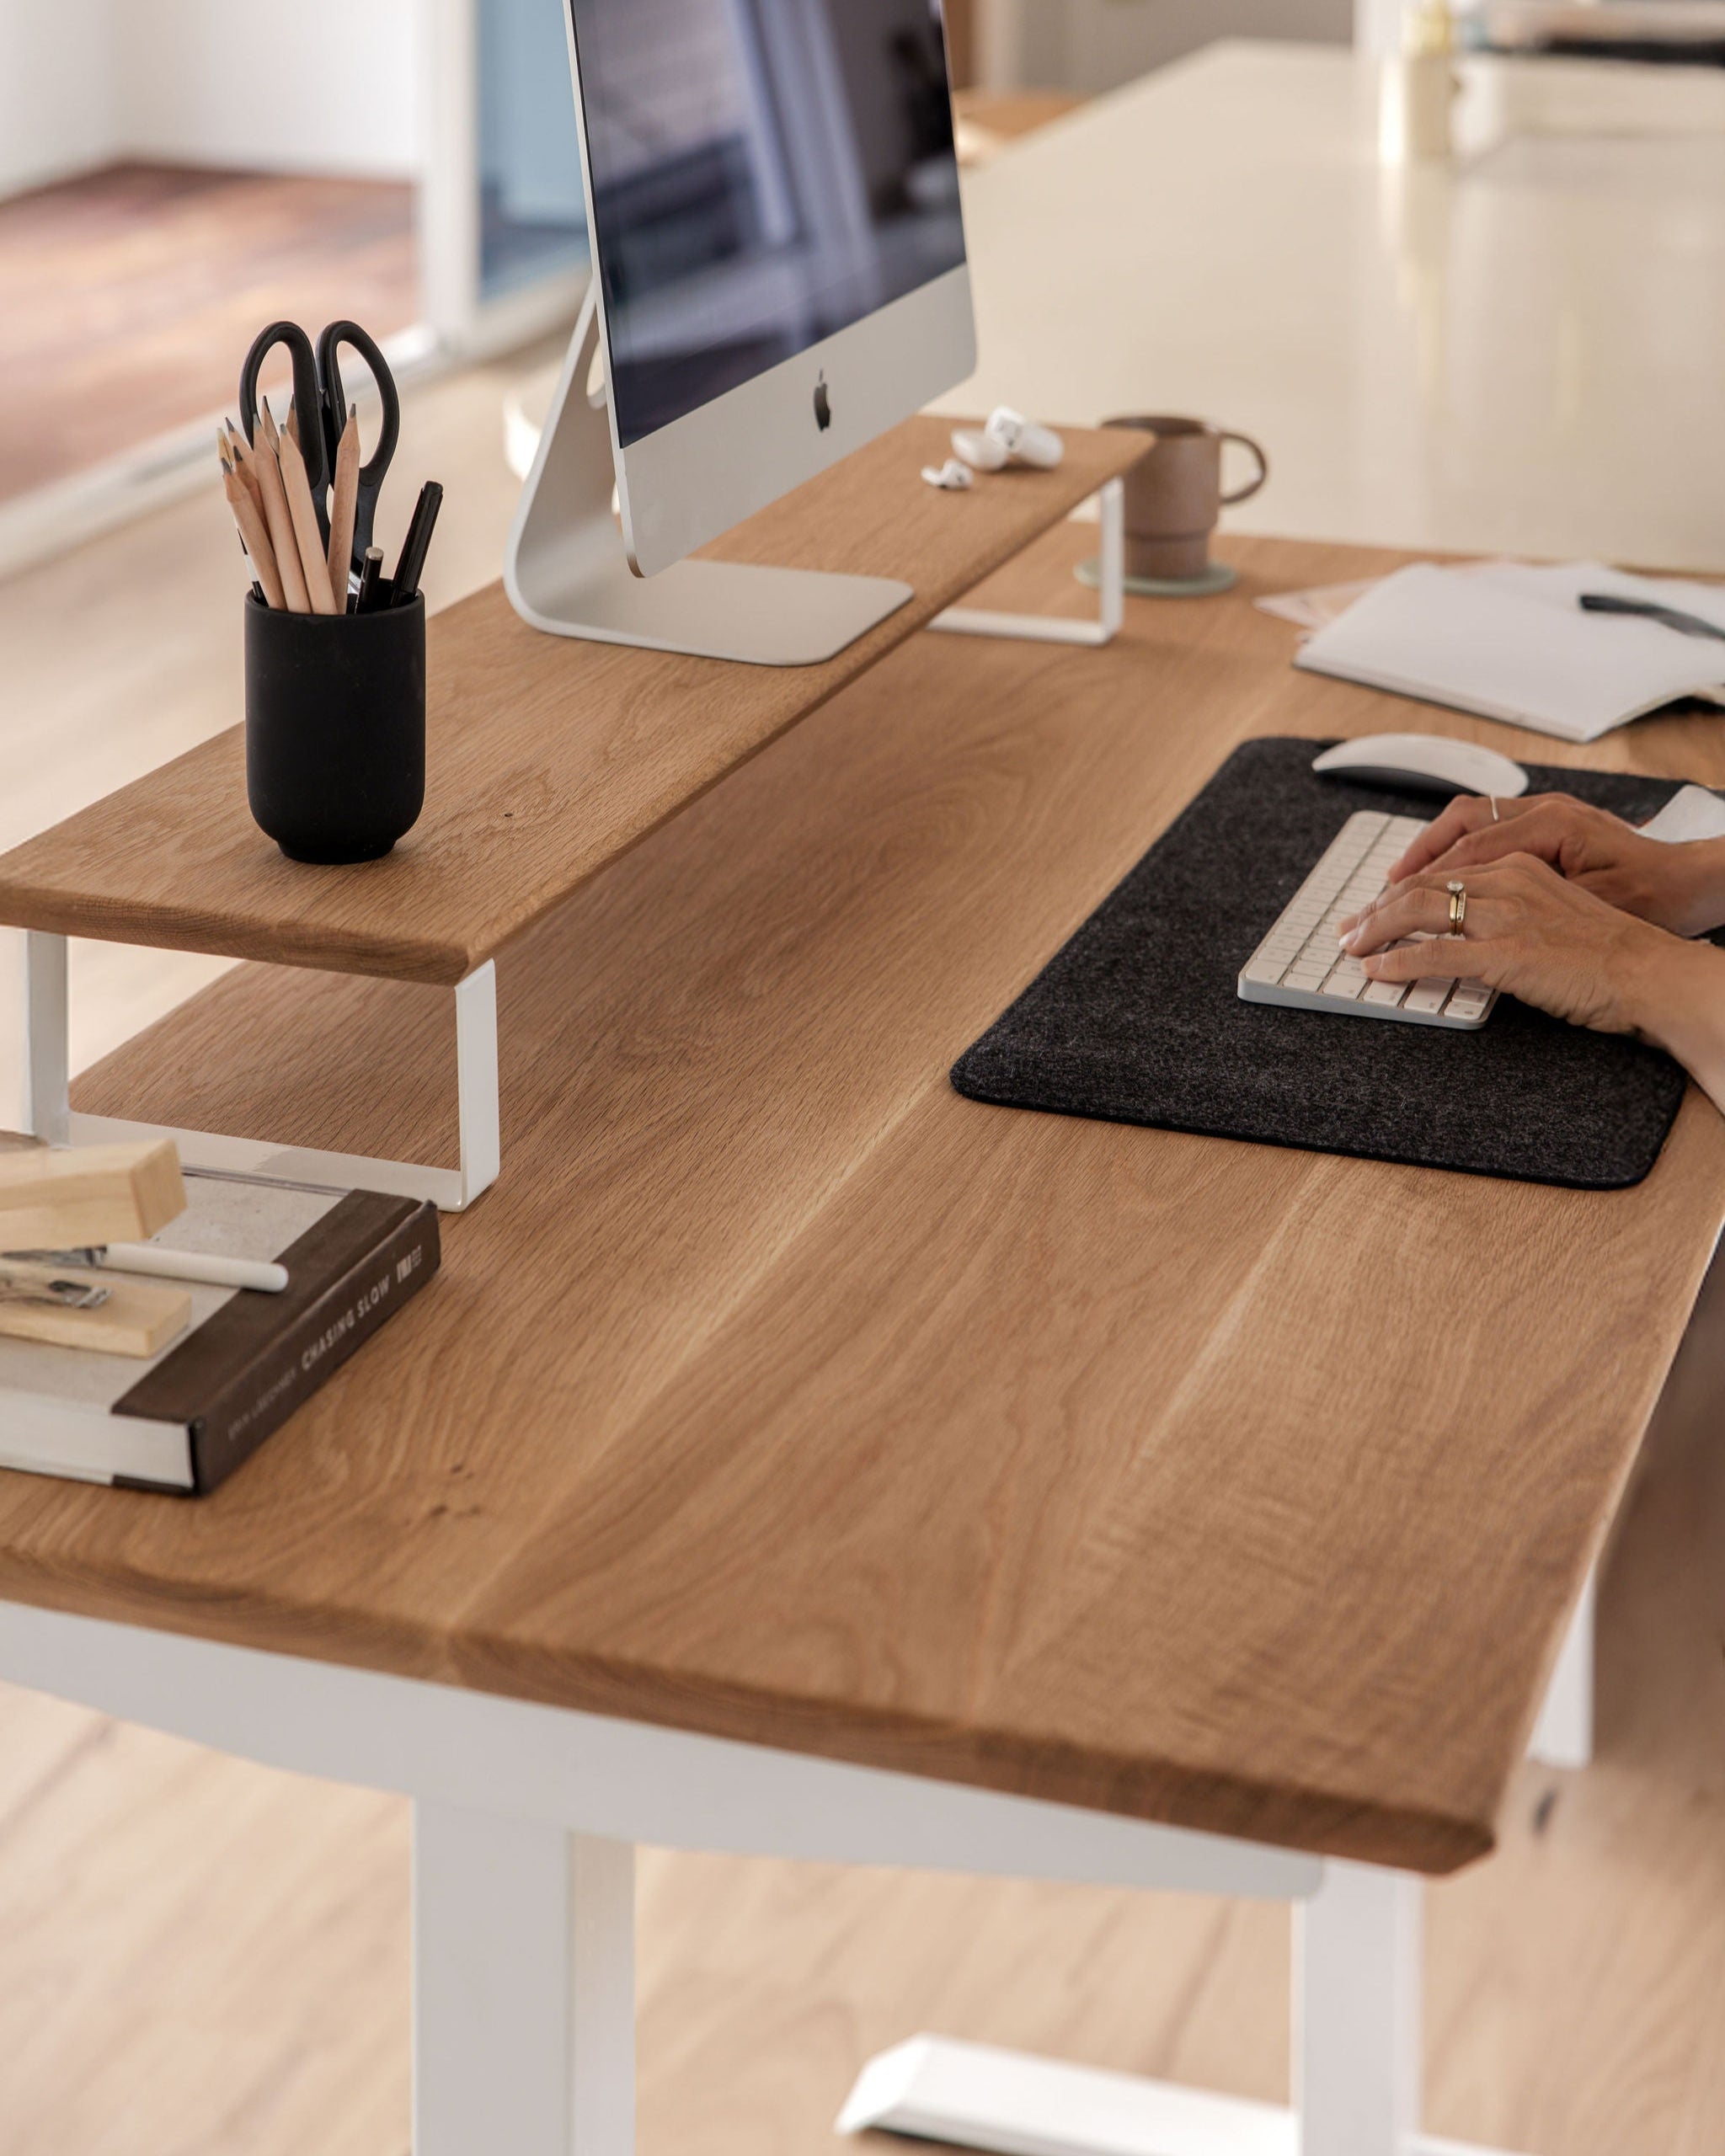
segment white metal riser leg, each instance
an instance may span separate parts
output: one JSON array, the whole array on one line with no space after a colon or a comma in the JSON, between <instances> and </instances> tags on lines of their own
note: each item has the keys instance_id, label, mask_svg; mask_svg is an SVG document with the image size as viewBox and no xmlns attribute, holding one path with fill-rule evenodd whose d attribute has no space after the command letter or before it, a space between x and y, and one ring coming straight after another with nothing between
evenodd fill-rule
<instances>
[{"instance_id":1,"label":"white metal riser leg","mask_svg":"<svg viewBox=\"0 0 1725 2156\"><path fill-rule=\"evenodd\" d=\"M1317 1893L1294 1908L1294 2101L1284 2106L1214 2095L1178 2085L923 2035L879 2055L864 2068L837 2121L840 2132L885 2129L1012 2156L1494 2156L1493 2152L1420 2133L1421 1886L1418 1879L1375 1868L1330 1862Z\"/></svg>"},{"instance_id":2,"label":"white metal riser leg","mask_svg":"<svg viewBox=\"0 0 1725 2156\"><path fill-rule=\"evenodd\" d=\"M452 1170L270 1143L73 1112L69 1102L69 1010L67 937L32 931L24 937L24 1129L52 1145L93 1144L154 1137L174 1139L184 1166L371 1190L433 1202L446 1211L462 1211L495 1181L501 1167L495 968L489 960L455 987L460 1166Z\"/></svg>"},{"instance_id":3,"label":"white metal riser leg","mask_svg":"<svg viewBox=\"0 0 1725 2156\"><path fill-rule=\"evenodd\" d=\"M949 632L1093 647L1105 646L1117 636L1124 619L1124 483L1118 478L1109 481L1100 492L1100 560L1098 618L1093 622L963 607L949 607L927 624L931 629Z\"/></svg>"}]
</instances>

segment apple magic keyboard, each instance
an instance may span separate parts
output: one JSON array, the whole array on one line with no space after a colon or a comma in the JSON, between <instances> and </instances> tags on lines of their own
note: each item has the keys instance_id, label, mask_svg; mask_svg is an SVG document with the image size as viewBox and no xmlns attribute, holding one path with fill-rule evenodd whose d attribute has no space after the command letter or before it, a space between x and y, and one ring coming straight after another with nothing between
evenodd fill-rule
<instances>
[{"instance_id":1,"label":"apple magic keyboard","mask_svg":"<svg viewBox=\"0 0 1725 2156\"><path fill-rule=\"evenodd\" d=\"M1349 817L1238 977L1238 995L1243 1001L1460 1029L1477 1029L1490 1014L1497 995L1482 982L1434 977L1402 984L1370 980L1359 959L1338 949L1338 924L1381 894L1390 869L1426 824L1418 818L1362 811Z\"/></svg>"}]
</instances>

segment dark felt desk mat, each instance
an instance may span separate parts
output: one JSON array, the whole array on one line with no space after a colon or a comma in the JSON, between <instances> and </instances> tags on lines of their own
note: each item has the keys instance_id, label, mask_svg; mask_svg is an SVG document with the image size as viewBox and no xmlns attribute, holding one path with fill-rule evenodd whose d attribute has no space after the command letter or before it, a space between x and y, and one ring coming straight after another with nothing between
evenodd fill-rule
<instances>
[{"instance_id":1,"label":"dark felt desk mat","mask_svg":"<svg viewBox=\"0 0 1725 2156\"><path fill-rule=\"evenodd\" d=\"M1434 799L1318 777L1309 767L1324 743L1268 738L1244 744L1028 988L953 1068L958 1091L985 1102L1574 1187L1615 1189L1640 1182L1652 1169L1684 1097L1685 1073L1666 1055L1632 1041L1571 1027L1503 996L1482 1030L1468 1033L1244 1003L1236 997L1237 974L1345 819L1360 808L1429 817ZM1638 821L1656 813L1679 788L1674 782L1532 765L1531 790L1562 790Z\"/></svg>"}]
</instances>

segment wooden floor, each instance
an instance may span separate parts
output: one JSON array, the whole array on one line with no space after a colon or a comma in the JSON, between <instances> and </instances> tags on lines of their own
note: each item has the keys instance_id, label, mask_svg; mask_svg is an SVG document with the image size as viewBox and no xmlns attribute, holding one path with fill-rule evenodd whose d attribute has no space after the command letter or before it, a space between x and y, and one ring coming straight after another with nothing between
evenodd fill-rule
<instances>
[{"instance_id":1,"label":"wooden floor","mask_svg":"<svg viewBox=\"0 0 1725 2156\"><path fill-rule=\"evenodd\" d=\"M0 1693L0 2152L36 2156L407 2156L408 1820L402 1803L254 1769L14 1691ZM1718 1279L1675 1378L1604 1589L1599 1760L1583 1775L1525 1769L1505 1817L1501 1854L1429 1895L1429 2127L1531 2156L1720 2156L1725 2144L1725 1281ZM1286 2090L1286 1913L1241 1904L656 1855L644 1864L641 1894L643 2156L830 2156L830 2119L868 2050L925 2025L1274 2098ZM220 497L211 492L1 586L0 844L8 844L233 720L238 697L238 571ZM398 471L445 479L451 500L427 584L440 604L496 575L516 487L502 462L503 394L546 360L544 352L409 392ZM77 1060L87 1061L208 975L206 963L81 945L74 955ZM13 997L0 992L0 1122L17 1048Z\"/></svg>"},{"instance_id":2,"label":"wooden floor","mask_svg":"<svg viewBox=\"0 0 1725 2156\"><path fill-rule=\"evenodd\" d=\"M286 316L315 332L331 318L350 316L382 337L410 326L419 317L413 188L385 181L264 175L128 163L0 202L0 500L60 479L232 403L247 342L262 323Z\"/></svg>"}]
</instances>

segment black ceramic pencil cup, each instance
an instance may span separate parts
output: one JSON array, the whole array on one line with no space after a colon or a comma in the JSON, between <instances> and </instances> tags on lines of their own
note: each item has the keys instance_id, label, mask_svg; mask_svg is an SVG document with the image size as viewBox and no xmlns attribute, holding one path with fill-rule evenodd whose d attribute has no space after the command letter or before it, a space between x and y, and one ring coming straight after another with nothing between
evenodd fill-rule
<instances>
[{"instance_id":1,"label":"black ceramic pencil cup","mask_svg":"<svg viewBox=\"0 0 1725 2156\"><path fill-rule=\"evenodd\" d=\"M425 615L423 595L400 607L387 605L362 615L322 616L272 610L251 595L245 600L246 736L248 798L255 820L291 859L315 863L353 863L380 858L414 825L424 803L425 724Z\"/></svg>"}]
</instances>

